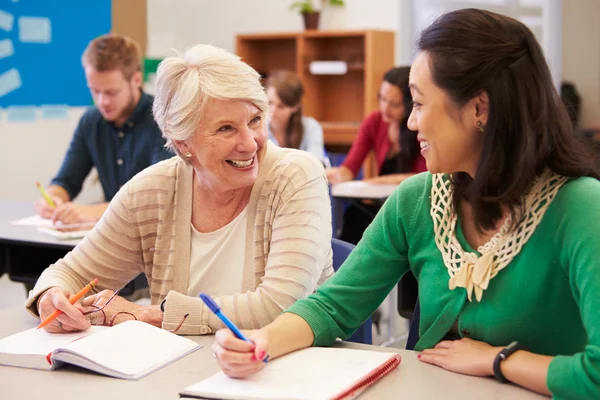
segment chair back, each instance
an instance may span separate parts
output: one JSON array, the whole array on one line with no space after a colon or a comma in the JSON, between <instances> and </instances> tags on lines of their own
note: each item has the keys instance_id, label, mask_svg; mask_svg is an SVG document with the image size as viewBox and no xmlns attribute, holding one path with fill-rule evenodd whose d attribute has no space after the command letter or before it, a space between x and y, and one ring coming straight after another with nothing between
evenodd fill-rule
<instances>
[{"instance_id":1,"label":"chair back","mask_svg":"<svg viewBox=\"0 0 600 400\"><path fill-rule=\"evenodd\" d=\"M333 255L333 267L336 272L339 269L355 246L351 244L341 240L333 238L331 243ZM372 344L372 320L370 316L346 341L367 344Z\"/></svg>"},{"instance_id":2,"label":"chair back","mask_svg":"<svg viewBox=\"0 0 600 400\"><path fill-rule=\"evenodd\" d=\"M416 303L414 310L410 323L410 327L406 345L406 350L414 350L414 348L419 339L419 333L420 311L420 306L418 297Z\"/></svg>"}]
</instances>

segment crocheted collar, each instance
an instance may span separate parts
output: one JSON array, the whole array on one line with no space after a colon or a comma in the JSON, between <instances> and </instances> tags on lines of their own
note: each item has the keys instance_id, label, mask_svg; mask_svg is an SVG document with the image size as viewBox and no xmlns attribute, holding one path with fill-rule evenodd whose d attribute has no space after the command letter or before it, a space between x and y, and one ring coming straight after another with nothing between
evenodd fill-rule
<instances>
[{"instance_id":1,"label":"crocheted collar","mask_svg":"<svg viewBox=\"0 0 600 400\"><path fill-rule=\"evenodd\" d=\"M436 244L441 253L449 275L449 289L453 290L459 287L465 288L470 302L474 291L477 301L481 301L483 291L487 289L491 280L512 261L529 239L539 224L548 207L562 185L569 179L547 170L535 180L525 199L525 216L514 230L509 231L511 224L511 217L507 218L500 229L486 244L479 246L477 250L481 255L465 251L460 244L456 236L457 215L452 206L452 189L450 181L445 174L436 174L432 175L431 206L430 213L433 220Z\"/></svg>"}]
</instances>

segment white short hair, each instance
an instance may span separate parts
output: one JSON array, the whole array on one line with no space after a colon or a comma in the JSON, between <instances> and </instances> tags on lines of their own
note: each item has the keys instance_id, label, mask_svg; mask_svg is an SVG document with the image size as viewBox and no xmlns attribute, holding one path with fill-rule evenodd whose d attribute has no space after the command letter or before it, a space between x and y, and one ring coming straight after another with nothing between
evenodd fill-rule
<instances>
[{"instance_id":1,"label":"white short hair","mask_svg":"<svg viewBox=\"0 0 600 400\"><path fill-rule=\"evenodd\" d=\"M153 105L154 117L166 141L165 146L181 156L172 141L181 141L190 139L196 132L204 111L204 107L210 99L249 101L263 112L268 115L268 101L258 73L237 56L219 48L209 45L197 45L180 54L165 58L159 65L157 70L156 93Z\"/></svg>"}]
</instances>

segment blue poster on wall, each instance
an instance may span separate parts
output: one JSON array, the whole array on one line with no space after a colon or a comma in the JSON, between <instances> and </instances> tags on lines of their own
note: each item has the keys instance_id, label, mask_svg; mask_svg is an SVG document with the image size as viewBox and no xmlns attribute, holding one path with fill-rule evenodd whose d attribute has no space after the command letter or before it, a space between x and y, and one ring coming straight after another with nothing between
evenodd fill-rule
<instances>
[{"instance_id":1,"label":"blue poster on wall","mask_svg":"<svg viewBox=\"0 0 600 400\"><path fill-rule=\"evenodd\" d=\"M111 0L95 0L91 1L73 0L0 0L0 107L52 105L86 106L91 104L91 97L87 87L81 64L81 56L89 41L102 34L109 32L111 28Z\"/></svg>"}]
</instances>

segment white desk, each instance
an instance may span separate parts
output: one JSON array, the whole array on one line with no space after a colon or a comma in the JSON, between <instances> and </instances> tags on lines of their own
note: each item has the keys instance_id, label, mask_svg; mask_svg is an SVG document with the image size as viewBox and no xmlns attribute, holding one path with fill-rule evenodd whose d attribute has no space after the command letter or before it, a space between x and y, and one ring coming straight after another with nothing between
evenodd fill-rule
<instances>
[{"instance_id":1,"label":"white desk","mask_svg":"<svg viewBox=\"0 0 600 400\"><path fill-rule=\"evenodd\" d=\"M0 201L0 265L5 268L11 280L24 283L27 289L31 289L34 283L44 269L64 256L77 245L81 239L61 240L37 231L36 227L11 225L11 222L34 214L35 210L31 202L7 201ZM147 293L143 290L146 286L146 277L142 276L128 285L121 293L133 300ZM141 291L134 293L136 289L143 289Z\"/></svg>"},{"instance_id":2,"label":"white desk","mask_svg":"<svg viewBox=\"0 0 600 400\"><path fill-rule=\"evenodd\" d=\"M375 200L383 202L389 197L398 186L398 184L378 184L361 181L349 181L347 182L339 183L331 186L331 195L336 198L345 199Z\"/></svg>"},{"instance_id":3,"label":"white desk","mask_svg":"<svg viewBox=\"0 0 600 400\"><path fill-rule=\"evenodd\" d=\"M202 345L201 349L161 369L138 381L128 381L107 377L74 367L67 367L52 371L42 371L11 367L0 366L0 391L2 399L84 399L89 400L128 399L159 400L178 399L178 393L185 387L218 372L218 366L212 356L211 345L215 336L195 336L190 338ZM510 384L503 385L490 378L476 378L453 373L418 361L415 353L409 351L356 344L344 343L340 346L388 352L399 352L402 357L402 364L386 377L364 393L360 398L365 400L374 399L380 400L415 399L477 400L488 399L532 400L547 398ZM19 307L0 311L0 338L36 326L38 321L27 314L25 310Z\"/></svg>"},{"instance_id":4,"label":"white desk","mask_svg":"<svg viewBox=\"0 0 600 400\"><path fill-rule=\"evenodd\" d=\"M0 243L21 244L26 244L31 246L55 248L71 250L81 239L69 240L59 240L51 236L38 232L36 228L31 226L21 226L11 225L11 222L35 214L34 204L30 202L8 201L0 201Z\"/></svg>"}]
</instances>

